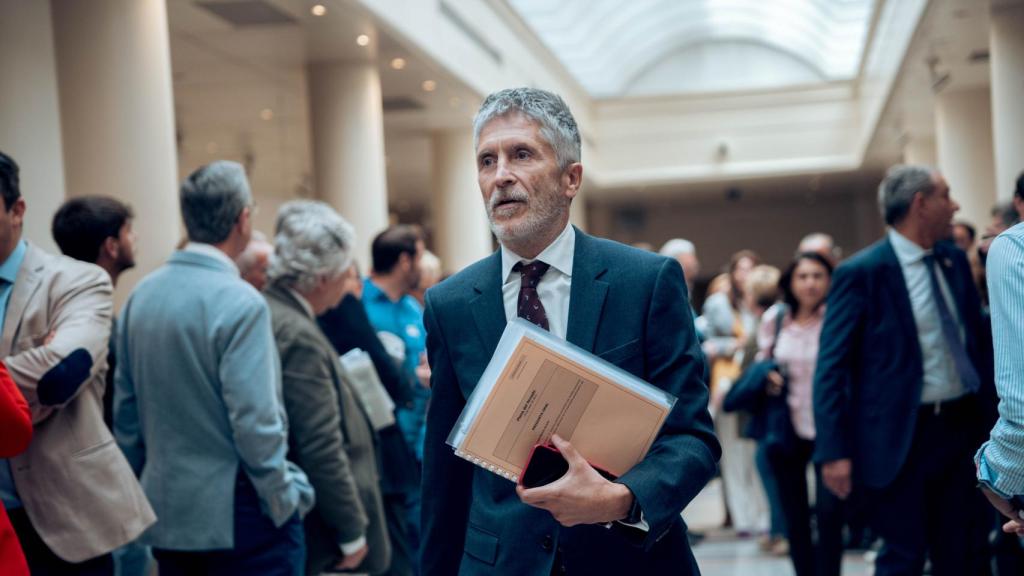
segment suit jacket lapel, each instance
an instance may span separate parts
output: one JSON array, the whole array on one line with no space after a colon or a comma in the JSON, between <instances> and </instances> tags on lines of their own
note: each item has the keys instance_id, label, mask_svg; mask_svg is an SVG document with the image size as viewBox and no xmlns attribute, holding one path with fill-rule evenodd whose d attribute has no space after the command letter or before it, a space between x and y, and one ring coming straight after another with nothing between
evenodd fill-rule
<instances>
[{"instance_id":1,"label":"suit jacket lapel","mask_svg":"<svg viewBox=\"0 0 1024 576\"><path fill-rule=\"evenodd\" d=\"M896 309L896 314L908 334L917 334L917 326L913 316L913 311L902 268L890 241L886 239L883 244L881 256L885 267L883 271L884 279L888 286Z\"/></svg>"},{"instance_id":2,"label":"suit jacket lapel","mask_svg":"<svg viewBox=\"0 0 1024 576\"><path fill-rule=\"evenodd\" d=\"M32 244L28 244L27 250L20 268L7 305L0 346L4 357L12 353L13 339L19 328L27 305L41 283L42 276L41 272L45 267L45 260L41 257L41 253Z\"/></svg>"},{"instance_id":3,"label":"suit jacket lapel","mask_svg":"<svg viewBox=\"0 0 1024 576\"><path fill-rule=\"evenodd\" d=\"M506 319L502 292L501 263L501 253L499 249L490 257L474 284L476 296L468 302L484 349L488 356L495 350L506 325Z\"/></svg>"},{"instance_id":4,"label":"suit jacket lapel","mask_svg":"<svg viewBox=\"0 0 1024 576\"><path fill-rule=\"evenodd\" d=\"M601 279L608 269L593 238L575 228L576 236L567 330L567 340L588 351L593 352L596 335L598 329L609 284Z\"/></svg>"}]
</instances>

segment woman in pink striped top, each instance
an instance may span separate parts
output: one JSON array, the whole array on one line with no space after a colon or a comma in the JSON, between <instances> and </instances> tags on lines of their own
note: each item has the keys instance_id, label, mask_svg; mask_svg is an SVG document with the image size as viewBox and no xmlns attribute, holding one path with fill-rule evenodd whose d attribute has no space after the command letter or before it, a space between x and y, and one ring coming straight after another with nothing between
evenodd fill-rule
<instances>
[{"instance_id":1,"label":"woman in pink striped top","mask_svg":"<svg viewBox=\"0 0 1024 576\"><path fill-rule=\"evenodd\" d=\"M772 358L778 367L766 377L766 392L771 395L785 394L790 413L789 429L780 434L788 440L768 450L768 459L778 483L780 499L786 520L791 556L797 576L839 576L842 553L842 515L839 501L823 486L818 468L815 510L818 548L813 548L806 471L813 452L815 433L812 398L813 380L825 310L825 300L830 284L832 265L817 253L801 253L790 265L780 279L780 290L784 301L765 312L758 334L759 358ZM778 306L786 306L781 329L777 331L776 324L780 318Z\"/></svg>"}]
</instances>

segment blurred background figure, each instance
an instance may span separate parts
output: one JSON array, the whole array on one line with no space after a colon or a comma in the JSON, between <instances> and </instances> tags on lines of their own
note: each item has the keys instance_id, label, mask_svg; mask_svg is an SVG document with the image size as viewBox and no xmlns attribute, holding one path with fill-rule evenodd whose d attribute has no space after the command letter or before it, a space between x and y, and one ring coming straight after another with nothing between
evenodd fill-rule
<instances>
[{"instance_id":1,"label":"blurred background figure","mask_svg":"<svg viewBox=\"0 0 1024 576\"><path fill-rule=\"evenodd\" d=\"M411 291L411 295L416 299L418 303L422 306L424 302L424 295L427 290L441 281L443 277L443 270L441 260L432 252L425 249L419 261L420 275L416 288Z\"/></svg>"},{"instance_id":2,"label":"blurred background figure","mask_svg":"<svg viewBox=\"0 0 1024 576\"><path fill-rule=\"evenodd\" d=\"M263 290L267 283L267 273L270 262L270 258L274 251L274 247L262 232L253 230L251 239L243 252L235 259L235 263L239 267L241 278L259 291Z\"/></svg>"},{"instance_id":3,"label":"blurred background figure","mask_svg":"<svg viewBox=\"0 0 1024 576\"><path fill-rule=\"evenodd\" d=\"M54 240L65 255L81 261L98 265L106 271L115 287L123 272L135 267L135 247L136 237L132 227L133 213L130 207L115 198L100 196L90 196L71 199L65 202L54 215L51 228ZM106 378L106 388L103 395L104 420L112 429L113 377L116 367L116 353L114 343L116 339L116 320L115 316L108 348L108 370Z\"/></svg>"},{"instance_id":4,"label":"blurred background figure","mask_svg":"<svg viewBox=\"0 0 1024 576\"><path fill-rule=\"evenodd\" d=\"M136 235L132 228L134 215L129 206L113 197L101 196L85 196L71 199L65 202L54 215L51 228L53 237L63 254L81 261L96 264L107 272L115 286L122 273L134 267L136 262Z\"/></svg>"},{"instance_id":5,"label":"blurred background figure","mask_svg":"<svg viewBox=\"0 0 1024 576\"><path fill-rule=\"evenodd\" d=\"M780 487L777 479L770 466L768 459L768 443L764 441L764 430L752 430L752 415L747 413L745 423L743 417L739 418L743 436L757 442L755 462L765 493L769 507L770 520L768 532L759 541L760 548L777 556L785 556L789 551L785 517L779 493ZM779 299L779 280L781 273L777 267L761 264L753 268L747 276L744 294L748 308L757 320L752 333L759 334L763 316ZM741 369L744 374L748 371L758 355L758 339L748 338L742 352Z\"/></svg>"},{"instance_id":6,"label":"blurred background figure","mask_svg":"<svg viewBox=\"0 0 1024 576\"><path fill-rule=\"evenodd\" d=\"M964 252L970 254L976 245L976 230L973 225L963 220L956 220L953 225L953 234L952 238L955 245Z\"/></svg>"},{"instance_id":7,"label":"blurred background figure","mask_svg":"<svg viewBox=\"0 0 1024 576\"><path fill-rule=\"evenodd\" d=\"M813 523L806 471L813 455L815 432L812 393L820 337L825 315L825 303L833 270L831 262L816 251L799 254L778 280L783 302L765 313L758 336L760 359L773 359L777 368L770 372L763 383L767 394L785 397L790 417L782 421L784 428L778 434L785 440L770 447L767 455L774 475L778 482L780 498L786 519L790 556L798 576L839 576L843 547L842 535L843 519L840 502L822 483L820 467L816 468L813 513Z\"/></svg>"},{"instance_id":8,"label":"blurred background figure","mask_svg":"<svg viewBox=\"0 0 1024 576\"><path fill-rule=\"evenodd\" d=\"M304 521L306 541L306 574L314 576L326 571L356 571L381 575L390 564L390 547L380 493L376 437L366 414L350 384L343 377L337 353L316 323L317 316L338 305L348 289L355 232L328 204L303 199L284 204L278 212L274 254L268 276L271 281L264 294L271 311L271 320L281 365L283 397L289 420L289 458L305 471L317 495L315 506Z\"/></svg>"},{"instance_id":9,"label":"blurred background figure","mask_svg":"<svg viewBox=\"0 0 1024 576\"><path fill-rule=\"evenodd\" d=\"M406 443L397 423L377 431L380 448L381 481L380 486L392 554L390 567L386 573L395 576L408 576L415 573L417 557L406 510L415 504L420 488L420 470L411 448ZM335 307L321 314L318 320L320 327L339 355L343 355L355 349L363 350L370 356L379 379L395 405L410 408L412 404L412 386L417 385L404 378L400 365L386 351L368 317L362 303L363 283L357 263L353 262L346 274L346 287L340 303Z\"/></svg>"},{"instance_id":10,"label":"blurred background figure","mask_svg":"<svg viewBox=\"0 0 1024 576\"><path fill-rule=\"evenodd\" d=\"M314 495L305 473L287 459L287 419L281 399L281 372L267 302L252 286L242 280L234 260L249 245L252 228L252 196L242 164L217 160L194 171L180 186L180 208L190 241L136 287L125 306L119 325L114 420L117 442L140 478L159 520L141 541L152 546L161 576L187 575L199 573L270 573L293 574L302 570L306 554L302 518L313 507Z\"/></svg>"},{"instance_id":11,"label":"blurred background figure","mask_svg":"<svg viewBox=\"0 0 1024 576\"><path fill-rule=\"evenodd\" d=\"M662 255L677 260L680 264L683 270L690 298L692 303L694 284L700 273L700 264L694 244L688 240L678 238L667 241L658 252Z\"/></svg>"},{"instance_id":12,"label":"blurred background figure","mask_svg":"<svg viewBox=\"0 0 1024 576\"><path fill-rule=\"evenodd\" d=\"M398 351L391 355L403 358L400 369L403 377L408 384L409 400L397 407L396 418L408 448L415 456L417 463L422 462L426 410L430 396L429 383L430 374L426 356L426 333L423 324L423 308L411 294L419 286L421 275L420 263L425 247L420 228L408 225L394 225L377 234L372 243L373 268L369 277L364 280L362 303L370 322L383 340L386 336L385 348L391 343ZM409 546L413 558L418 558L419 542L420 506L419 490L405 494L405 515Z\"/></svg>"},{"instance_id":13,"label":"blurred background figure","mask_svg":"<svg viewBox=\"0 0 1024 576\"><path fill-rule=\"evenodd\" d=\"M122 273L134 267L136 259L136 235L132 227L134 215L130 207L117 199L106 196L87 196L67 200L54 215L51 228L53 238L64 254L73 258L98 265L106 271L115 287ZM115 572L118 576L144 576L148 574L152 564L152 558L148 547L135 541L113 552ZM114 376L117 364L116 353L117 319L115 314L112 322L107 359L106 387L103 394L104 422L113 431Z\"/></svg>"},{"instance_id":14,"label":"blurred background figure","mask_svg":"<svg viewBox=\"0 0 1024 576\"><path fill-rule=\"evenodd\" d=\"M723 449L720 467L729 522L738 535L745 536L767 532L769 525L769 510L762 484L755 465L756 442L743 437L743 424L736 414L720 411L722 400L741 372L743 348L749 340L755 338L756 318L748 306L744 292L748 274L760 262L757 254L747 249L734 254L730 260L727 279L719 291L712 293L704 303L702 316L706 324L705 333L706 339L702 346L710 366L711 410L715 420L715 429Z\"/></svg>"},{"instance_id":15,"label":"blurred background figure","mask_svg":"<svg viewBox=\"0 0 1024 576\"><path fill-rule=\"evenodd\" d=\"M797 254L812 253L817 253L827 259L833 268L838 264L842 257L842 249L835 244L835 240L830 234L819 232L806 235L800 242L797 249Z\"/></svg>"}]
</instances>

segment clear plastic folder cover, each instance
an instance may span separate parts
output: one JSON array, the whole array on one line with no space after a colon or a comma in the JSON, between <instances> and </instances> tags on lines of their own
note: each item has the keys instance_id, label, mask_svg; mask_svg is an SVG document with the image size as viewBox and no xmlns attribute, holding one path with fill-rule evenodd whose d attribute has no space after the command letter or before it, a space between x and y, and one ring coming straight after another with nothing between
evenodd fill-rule
<instances>
[{"instance_id":1,"label":"clear plastic folder cover","mask_svg":"<svg viewBox=\"0 0 1024 576\"><path fill-rule=\"evenodd\" d=\"M553 432L570 441L590 463L619 477L643 459L676 401L674 396L641 380L604 360L519 318L509 322L489 363L447 440L459 456L514 481L518 479L535 444L547 442Z\"/></svg>"}]
</instances>

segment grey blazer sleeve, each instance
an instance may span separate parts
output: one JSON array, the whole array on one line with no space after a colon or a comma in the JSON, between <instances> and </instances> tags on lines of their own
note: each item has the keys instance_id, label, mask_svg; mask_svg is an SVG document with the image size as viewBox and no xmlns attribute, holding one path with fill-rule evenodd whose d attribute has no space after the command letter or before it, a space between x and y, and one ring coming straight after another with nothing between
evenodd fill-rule
<instances>
[{"instance_id":1,"label":"grey blazer sleeve","mask_svg":"<svg viewBox=\"0 0 1024 576\"><path fill-rule=\"evenodd\" d=\"M368 521L352 472L348 457L344 448L339 401L329 364L334 358L324 355L321 347L310 339L298 337L281 349L284 400L290 425L289 434L294 452L293 457L306 473L317 495L317 511L334 532L339 544L353 541L365 535Z\"/></svg>"},{"instance_id":2,"label":"grey blazer sleeve","mask_svg":"<svg viewBox=\"0 0 1024 576\"><path fill-rule=\"evenodd\" d=\"M269 310L264 300L256 293L240 302L234 325L226 327L227 333L219 367L222 394L237 451L248 475L275 525L280 526L297 511L303 516L313 506L313 492L304 473L287 462L287 431L279 391L279 363L271 326Z\"/></svg>"}]
</instances>

